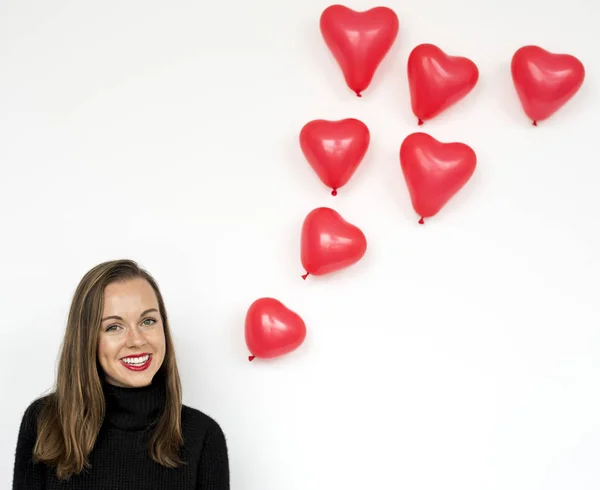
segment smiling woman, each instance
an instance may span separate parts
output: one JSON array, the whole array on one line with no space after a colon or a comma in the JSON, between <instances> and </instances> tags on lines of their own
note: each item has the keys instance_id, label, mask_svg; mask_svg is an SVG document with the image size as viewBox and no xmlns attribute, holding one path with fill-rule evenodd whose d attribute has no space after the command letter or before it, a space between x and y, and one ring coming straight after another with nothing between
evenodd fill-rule
<instances>
[{"instance_id":1,"label":"smiling woman","mask_svg":"<svg viewBox=\"0 0 600 490\"><path fill-rule=\"evenodd\" d=\"M93 268L82 279L73 298L60 357L55 390L49 395L34 401L26 410L20 428L14 467L13 490L137 488L196 490L226 490L230 488L227 446L223 432L216 421L198 410L183 405L180 380L165 305L156 281L133 261L119 260L103 263Z\"/></svg>"},{"instance_id":2,"label":"smiling woman","mask_svg":"<svg viewBox=\"0 0 600 490\"><path fill-rule=\"evenodd\" d=\"M145 279L135 279L125 282L113 282L105 288L104 305L98 342L98 359L107 381L114 385L124 387L148 386L163 362L165 353L165 335L163 325L160 319L159 307L155 293L151 285Z\"/></svg>"}]
</instances>

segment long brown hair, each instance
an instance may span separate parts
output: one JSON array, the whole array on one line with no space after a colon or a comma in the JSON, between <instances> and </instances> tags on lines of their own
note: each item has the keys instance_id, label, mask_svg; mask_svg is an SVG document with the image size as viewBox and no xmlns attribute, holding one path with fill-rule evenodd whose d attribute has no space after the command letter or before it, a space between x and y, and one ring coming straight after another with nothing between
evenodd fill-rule
<instances>
[{"instance_id":1,"label":"long brown hair","mask_svg":"<svg viewBox=\"0 0 600 490\"><path fill-rule=\"evenodd\" d=\"M66 479L88 467L88 457L94 446L105 415L105 402L97 359L98 334L103 310L105 287L111 283L140 278L147 280L156 294L163 323L166 346L165 356L161 370L165 373L166 403L165 408L149 441L149 454L154 461L168 468L180 467L183 463L179 456L179 450L183 444L181 425L182 389L167 314L163 298L156 282L151 275L132 260L115 260L99 264L86 273L79 283L72 300L59 360L55 389L48 397L38 419L37 441L33 451L33 459L55 467L58 479Z\"/></svg>"}]
</instances>

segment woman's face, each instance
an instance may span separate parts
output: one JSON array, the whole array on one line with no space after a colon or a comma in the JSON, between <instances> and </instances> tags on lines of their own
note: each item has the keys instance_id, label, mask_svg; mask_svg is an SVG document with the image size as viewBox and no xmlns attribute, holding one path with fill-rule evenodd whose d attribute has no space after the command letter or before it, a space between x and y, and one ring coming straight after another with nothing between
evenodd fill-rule
<instances>
[{"instance_id":1,"label":"woman's face","mask_svg":"<svg viewBox=\"0 0 600 490\"><path fill-rule=\"evenodd\" d=\"M165 339L162 321L158 309L158 302L154 291L148 282L142 278L109 284L104 290L104 307L98 342L98 359L106 377L106 381L114 385L124 387L140 387L149 385L162 364L165 356Z\"/></svg>"}]
</instances>

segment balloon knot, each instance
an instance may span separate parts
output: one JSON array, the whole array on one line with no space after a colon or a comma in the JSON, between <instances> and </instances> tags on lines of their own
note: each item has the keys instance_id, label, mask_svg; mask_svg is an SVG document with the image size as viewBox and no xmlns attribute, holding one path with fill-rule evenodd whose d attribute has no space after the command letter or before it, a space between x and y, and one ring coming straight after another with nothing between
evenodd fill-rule
<instances>
[{"instance_id":1,"label":"balloon knot","mask_svg":"<svg viewBox=\"0 0 600 490\"><path fill-rule=\"evenodd\" d=\"M419 117L418 122L419 127L421 125L423 125L423 119L422 121Z\"/></svg>"},{"instance_id":2,"label":"balloon knot","mask_svg":"<svg viewBox=\"0 0 600 490\"><path fill-rule=\"evenodd\" d=\"M422 216L418 222L420 224L424 224L424 219Z\"/></svg>"},{"instance_id":3,"label":"balloon knot","mask_svg":"<svg viewBox=\"0 0 600 490\"><path fill-rule=\"evenodd\" d=\"M359 91L356 91L357 98L358 96L359 98L363 96L362 95Z\"/></svg>"},{"instance_id":4,"label":"balloon knot","mask_svg":"<svg viewBox=\"0 0 600 490\"><path fill-rule=\"evenodd\" d=\"M254 360L255 358L256 357L252 355L248 357L248 359L250 362Z\"/></svg>"},{"instance_id":5,"label":"balloon knot","mask_svg":"<svg viewBox=\"0 0 600 490\"><path fill-rule=\"evenodd\" d=\"M336 196L337 194L337 190L335 189L333 189L331 193L332 196Z\"/></svg>"},{"instance_id":6,"label":"balloon knot","mask_svg":"<svg viewBox=\"0 0 600 490\"><path fill-rule=\"evenodd\" d=\"M307 273L301 276L305 281L307 277L308 277L309 273L310 272L307 272Z\"/></svg>"},{"instance_id":7,"label":"balloon knot","mask_svg":"<svg viewBox=\"0 0 600 490\"><path fill-rule=\"evenodd\" d=\"M537 126L537 121L534 120L532 124L534 125L532 126Z\"/></svg>"}]
</instances>

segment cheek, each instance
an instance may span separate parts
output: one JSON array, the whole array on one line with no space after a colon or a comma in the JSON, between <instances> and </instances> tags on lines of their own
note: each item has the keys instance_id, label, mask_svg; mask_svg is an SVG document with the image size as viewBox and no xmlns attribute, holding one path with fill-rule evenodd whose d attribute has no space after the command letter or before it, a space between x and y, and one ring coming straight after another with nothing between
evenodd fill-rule
<instances>
[{"instance_id":1,"label":"cheek","mask_svg":"<svg viewBox=\"0 0 600 490\"><path fill-rule=\"evenodd\" d=\"M150 345L164 356L166 348L166 342L163 329L161 328L154 331L148 335L147 339Z\"/></svg>"},{"instance_id":2,"label":"cheek","mask_svg":"<svg viewBox=\"0 0 600 490\"><path fill-rule=\"evenodd\" d=\"M164 353L166 344L163 330L162 329L153 334L152 343L155 347L155 348L159 349Z\"/></svg>"},{"instance_id":3,"label":"cheek","mask_svg":"<svg viewBox=\"0 0 600 490\"><path fill-rule=\"evenodd\" d=\"M101 363L106 360L114 358L118 353L120 348L116 339L107 337L101 336L98 343L98 357Z\"/></svg>"}]
</instances>

